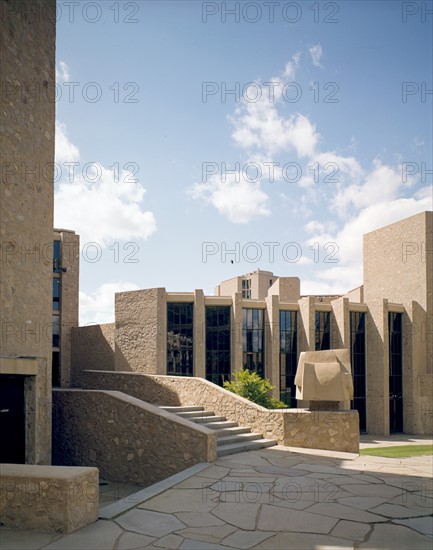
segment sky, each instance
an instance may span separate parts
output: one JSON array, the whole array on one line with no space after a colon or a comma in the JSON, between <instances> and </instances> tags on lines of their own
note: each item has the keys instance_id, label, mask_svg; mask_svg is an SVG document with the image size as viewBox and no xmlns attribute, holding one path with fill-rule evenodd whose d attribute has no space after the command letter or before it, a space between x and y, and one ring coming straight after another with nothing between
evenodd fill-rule
<instances>
[{"instance_id":1,"label":"sky","mask_svg":"<svg viewBox=\"0 0 433 550\"><path fill-rule=\"evenodd\" d=\"M287 2L111 1L91 2L57 2L55 227L74 229L81 237L80 278L80 324L114 322L114 292L156 287L177 293L201 288L209 295L220 281L259 269L301 278L301 294L341 294L362 284L362 234L425 210L432 210L432 12L433 2L355 1L331 2Z\"/></svg>"}]
</instances>

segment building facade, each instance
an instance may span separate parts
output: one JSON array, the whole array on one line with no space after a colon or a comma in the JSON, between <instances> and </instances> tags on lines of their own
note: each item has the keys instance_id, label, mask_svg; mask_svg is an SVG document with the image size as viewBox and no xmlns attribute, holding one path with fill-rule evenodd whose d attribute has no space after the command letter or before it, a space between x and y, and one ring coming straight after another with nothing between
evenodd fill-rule
<instances>
[{"instance_id":1,"label":"building facade","mask_svg":"<svg viewBox=\"0 0 433 550\"><path fill-rule=\"evenodd\" d=\"M302 296L298 277L278 277L268 271L258 271L225 281L216 287L214 296L205 296L202 290L182 293L167 292L162 288L117 293L115 297L115 323L74 329L72 367L78 381L82 369L112 370L201 377L220 385L236 371L247 368L270 380L275 387L275 395L291 407L304 407L306 403L296 401L294 380L300 352L341 348L350 349L355 392L352 407L359 411L361 431L376 434L399 432L424 434L432 431L433 400L432 291L433 277L431 255L433 247L432 230L433 212L424 212L368 234L364 238L364 285L342 296Z\"/></svg>"},{"instance_id":2,"label":"building facade","mask_svg":"<svg viewBox=\"0 0 433 550\"><path fill-rule=\"evenodd\" d=\"M51 400L52 318L51 314L54 170L55 102L49 92L54 90L55 76L55 44L56 6L54 0L24 0L19 2L1 2L0 51L2 101L1 106L1 141L0 234L1 257L0 268L1 334L0 345L0 410L2 430L2 444L0 448L0 462L49 464L51 460Z\"/></svg>"}]
</instances>

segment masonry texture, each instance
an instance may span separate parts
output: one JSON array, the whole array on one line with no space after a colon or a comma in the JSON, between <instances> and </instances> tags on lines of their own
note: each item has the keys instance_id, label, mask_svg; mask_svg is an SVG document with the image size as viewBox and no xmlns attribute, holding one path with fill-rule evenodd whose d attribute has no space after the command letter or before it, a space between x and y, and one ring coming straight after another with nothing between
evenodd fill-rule
<instances>
[{"instance_id":1,"label":"masonry texture","mask_svg":"<svg viewBox=\"0 0 433 550\"><path fill-rule=\"evenodd\" d=\"M269 439L275 439L281 444L289 446L355 452L359 451L358 411L308 411L301 409L269 410L255 404L201 378L189 377L178 377L147 375L135 373L95 372L83 372L82 386L91 389L115 389L150 403L170 406L185 405L202 406L205 410L214 412L251 429Z\"/></svg>"},{"instance_id":2,"label":"masonry texture","mask_svg":"<svg viewBox=\"0 0 433 550\"><path fill-rule=\"evenodd\" d=\"M20 2L1 2L0 51L1 79L1 136L0 141L2 177L0 192L0 224L1 268L0 289L2 336L0 343L0 357L33 356L38 358L38 374L26 378L26 462L46 464L50 462L51 418L50 410L51 394L51 331L53 211L54 170L55 104L53 97L55 78L55 36L56 6L54 0L24 0Z\"/></svg>"},{"instance_id":3,"label":"masonry texture","mask_svg":"<svg viewBox=\"0 0 433 550\"><path fill-rule=\"evenodd\" d=\"M99 477L97 468L79 468L4 464L0 468L1 487L0 496L0 521L5 527L29 530L70 533L98 519L99 505Z\"/></svg>"},{"instance_id":4,"label":"masonry texture","mask_svg":"<svg viewBox=\"0 0 433 550\"><path fill-rule=\"evenodd\" d=\"M101 477L109 480L146 486L162 480L200 462L210 462L216 459L216 435L213 431L170 414L154 406L118 391L101 391L67 390L53 390L53 463L59 465L98 466Z\"/></svg>"}]
</instances>

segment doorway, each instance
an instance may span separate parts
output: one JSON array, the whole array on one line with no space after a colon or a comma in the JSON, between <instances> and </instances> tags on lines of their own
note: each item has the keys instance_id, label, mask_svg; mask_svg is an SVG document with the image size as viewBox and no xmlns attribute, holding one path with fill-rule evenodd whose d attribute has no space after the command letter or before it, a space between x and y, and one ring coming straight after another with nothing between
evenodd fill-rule
<instances>
[{"instance_id":1,"label":"doorway","mask_svg":"<svg viewBox=\"0 0 433 550\"><path fill-rule=\"evenodd\" d=\"M4 375L0 375L0 431L2 435L2 444L0 447L0 462L21 464L25 463L25 410L24 387L24 376Z\"/></svg>"}]
</instances>

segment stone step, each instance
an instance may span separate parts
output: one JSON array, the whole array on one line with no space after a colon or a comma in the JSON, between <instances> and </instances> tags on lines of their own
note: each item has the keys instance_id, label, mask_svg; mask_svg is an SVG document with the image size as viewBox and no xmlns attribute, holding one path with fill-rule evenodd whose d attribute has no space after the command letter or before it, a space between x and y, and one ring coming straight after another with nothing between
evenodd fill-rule
<instances>
[{"instance_id":1,"label":"stone step","mask_svg":"<svg viewBox=\"0 0 433 550\"><path fill-rule=\"evenodd\" d=\"M192 418L188 419L195 423L202 424L214 423L224 421L226 421L226 417L222 416L218 416L209 414L208 416L204 416Z\"/></svg>"},{"instance_id":2,"label":"stone step","mask_svg":"<svg viewBox=\"0 0 433 550\"><path fill-rule=\"evenodd\" d=\"M277 445L277 441L268 439L261 439L252 441L236 443L227 445L217 446L217 456L219 457L241 452L243 452L265 448Z\"/></svg>"},{"instance_id":3,"label":"stone step","mask_svg":"<svg viewBox=\"0 0 433 550\"><path fill-rule=\"evenodd\" d=\"M181 413L183 412L204 411L204 408L199 406L160 406L158 407L168 412L175 414Z\"/></svg>"},{"instance_id":4,"label":"stone step","mask_svg":"<svg viewBox=\"0 0 433 550\"><path fill-rule=\"evenodd\" d=\"M236 425L235 427L221 428L215 430L217 434L217 439L234 434L241 434L250 433L252 429L245 427L240 427Z\"/></svg>"},{"instance_id":5,"label":"stone step","mask_svg":"<svg viewBox=\"0 0 433 550\"><path fill-rule=\"evenodd\" d=\"M264 439L262 434L252 433L250 428L239 426L237 422L226 420L226 417L215 415L214 411L206 411L203 407L197 406L161 406L160 408L166 411L215 431L217 436L217 456L223 456L258 449L269 447L277 444L276 440Z\"/></svg>"},{"instance_id":6,"label":"stone step","mask_svg":"<svg viewBox=\"0 0 433 550\"><path fill-rule=\"evenodd\" d=\"M202 409L198 411L184 411L176 413L179 416L186 419L200 418L204 416L211 416L215 414L213 411L206 411Z\"/></svg>"},{"instance_id":7,"label":"stone step","mask_svg":"<svg viewBox=\"0 0 433 550\"><path fill-rule=\"evenodd\" d=\"M239 427L237 426L239 425L235 422L227 421L219 421L217 422L211 422L203 424L203 426L208 428L210 429L217 430L223 428Z\"/></svg>"},{"instance_id":8,"label":"stone step","mask_svg":"<svg viewBox=\"0 0 433 550\"><path fill-rule=\"evenodd\" d=\"M243 433L235 433L232 435L226 435L222 434L222 437L218 437L217 440L218 447L225 445L228 445L234 443L250 441L264 439L262 434L247 432Z\"/></svg>"}]
</instances>

